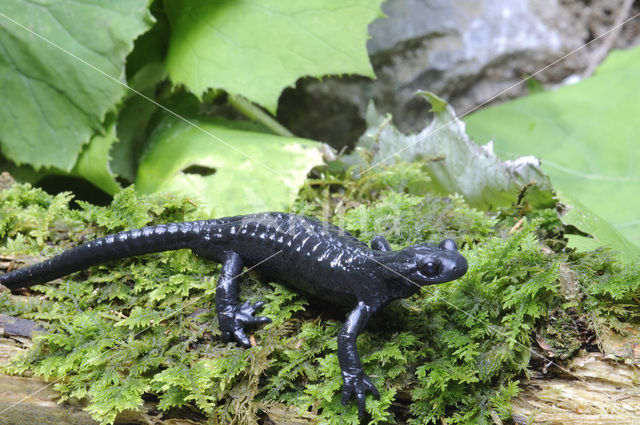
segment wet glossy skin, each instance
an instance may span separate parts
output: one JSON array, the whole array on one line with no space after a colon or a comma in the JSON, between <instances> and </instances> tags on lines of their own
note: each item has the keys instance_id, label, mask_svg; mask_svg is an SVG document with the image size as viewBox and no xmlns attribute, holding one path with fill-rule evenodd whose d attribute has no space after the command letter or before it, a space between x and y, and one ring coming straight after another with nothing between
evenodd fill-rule
<instances>
[{"instance_id":1,"label":"wet glossy skin","mask_svg":"<svg viewBox=\"0 0 640 425\"><path fill-rule=\"evenodd\" d=\"M41 263L0 276L0 283L12 289L43 283L100 263L148 253L188 248L198 255L223 264L216 290L216 308L223 337L249 348L250 342L245 333L245 326L270 322L268 318L254 315L264 302L237 304L239 277L244 267L251 268L266 277L286 284L323 299L352 309L338 335L338 356L344 382L343 405L356 394L360 416L364 415L366 390L380 396L370 378L363 372L355 341L373 313L394 299L405 298L419 291L421 286L451 281L465 275L467 263L452 240L446 240L437 245L420 243L394 252L384 237L378 236L371 241L371 248L340 228L311 218L283 213L263 213L217 219L155 226L123 232L88 242Z\"/></svg>"}]
</instances>

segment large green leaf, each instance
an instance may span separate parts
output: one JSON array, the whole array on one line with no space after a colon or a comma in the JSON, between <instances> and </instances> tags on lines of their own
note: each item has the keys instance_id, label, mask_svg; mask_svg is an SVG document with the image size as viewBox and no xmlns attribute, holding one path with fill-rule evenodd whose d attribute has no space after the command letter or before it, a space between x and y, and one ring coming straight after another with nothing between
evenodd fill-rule
<instances>
[{"instance_id":1,"label":"large green leaf","mask_svg":"<svg viewBox=\"0 0 640 425\"><path fill-rule=\"evenodd\" d=\"M118 80L124 80L124 59L133 47L133 39L150 27L151 19L147 9L149 0L63 0L52 2L37 2L22 0L1 0L0 5L0 90L2 97L0 104L0 145L5 156L17 163L28 163L35 167L52 166L68 171L72 169L83 147L96 132L105 133L102 124L107 112L114 109L125 93L125 88L81 61L86 62ZM39 34L41 38L25 29Z\"/></svg>"},{"instance_id":2,"label":"large green leaf","mask_svg":"<svg viewBox=\"0 0 640 425\"><path fill-rule=\"evenodd\" d=\"M223 216L287 208L295 198L310 169L322 163L320 144L306 139L285 137L234 128L224 121L214 119L193 121L198 128L168 116L160 123L151 136L150 145L141 161L136 181L136 188L143 193L174 192L187 196L214 216Z\"/></svg>"},{"instance_id":3,"label":"large green leaf","mask_svg":"<svg viewBox=\"0 0 640 425\"><path fill-rule=\"evenodd\" d=\"M88 144L84 146L73 169L69 172L53 167L49 167L36 170L32 167L27 165L20 165L4 160L0 161L0 169L8 172L18 181L37 184L42 180L50 176L72 176L85 179L105 192L112 195L121 189L109 164L110 151L117 140L113 119L107 119L111 122L105 135L95 135Z\"/></svg>"},{"instance_id":4,"label":"large green leaf","mask_svg":"<svg viewBox=\"0 0 640 425\"><path fill-rule=\"evenodd\" d=\"M526 196L527 201L536 206L546 206L553 205L553 191L548 178L540 169L538 161L532 157L524 157L511 161L501 161L492 151L491 145L477 146L466 134L464 124L456 118L455 112L445 101L428 92L420 92L432 104L434 119L420 133L407 135L401 133L391 122L391 117L380 115L370 103L367 113L367 129L359 141L354 152L342 159L347 163L360 165L361 173L366 173L370 168L400 160L407 161L423 159L437 189L445 194L460 193L473 206L484 209L488 209L512 204Z\"/></svg>"},{"instance_id":5,"label":"large green leaf","mask_svg":"<svg viewBox=\"0 0 640 425\"><path fill-rule=\"evenodd\" d=\"M614 248L619 255L621 260L628 263L632 263L636 262L640 256L640 249L627 239L609 223L592 212L578 201L567 195L561 192L557 192L557 198L561 206L560 217L566 224L570 224L580 230L583 234L567 234L569 241L569 245L583 251L591 251L603 246L609 246Z\"/></svg>"},{"instance_id":6,"label":"large green leaf","mask_svg":"<svg viewBox=\"0 0 640 425\"><path fill-rule=\"evenodd\" d=\"M73 175L84 178L107 193L112 195L119 191L121 187L115 179L115 176L110 167L110 157L109 152L116 141L116 131L115 124L110 124L106 135L95 135L79 156L78 160L71 173Z\"/></svg>"},{"instance_id":7,"label":"large green leaf","mask_svg":"<svg viewBox=\"0 0 640 425\"><path fill-rule=\"evenodd\" d=\"M550 176L555 187L577 199L588 209L609 222L633 243L640 248L640 142L638 127L640 112L640 47L631 50L612 52L593 76L573 85L566 86L551 92L544 92L481 110L465 118L469 133L477 140L494 140L496 151L504 157L528 154L537 155L542 161L542 167ZM621 251L625 247L613 247Z\"/></svg>"},{"instance_id":8,"label":"large green leaf","mask_svg":"<svg viewBox=\"0 0 640 425\"><path fill-rule=\"evenodd\" d=\"M274 112L282 90L303 76L320 76L330 74L356 73L367 76L374 76L366 51L367 25L381 14L379 7L381 0L165 0L165 7L171 23L172 31L167 61L170 77L176 83L183 83L195 94L200 95L209 88L221 88L233 95L242 95Z\"/></svg>"}]
</instances>

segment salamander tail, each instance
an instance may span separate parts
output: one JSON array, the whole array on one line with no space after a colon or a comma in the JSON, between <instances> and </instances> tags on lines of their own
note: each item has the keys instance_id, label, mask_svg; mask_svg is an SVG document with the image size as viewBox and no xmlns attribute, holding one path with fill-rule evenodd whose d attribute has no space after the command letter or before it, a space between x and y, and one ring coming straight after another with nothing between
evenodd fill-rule
<instances>
[{"instance_id":1,"label":"salamander tail","mask_svg":"<svg viewBox=\"0 0 640 425\"><path fill-rule=\"evenodd\" d=\"M156 252L173 250L191 247L192 242L206 224L206 220L193 222L175 223L148 227L122 232L87 242L45 261L1 275L0 283L10 289L21 288L43 283L59 278L94 265L100 264L110 261Z\"/></svg>"}]
</instances>

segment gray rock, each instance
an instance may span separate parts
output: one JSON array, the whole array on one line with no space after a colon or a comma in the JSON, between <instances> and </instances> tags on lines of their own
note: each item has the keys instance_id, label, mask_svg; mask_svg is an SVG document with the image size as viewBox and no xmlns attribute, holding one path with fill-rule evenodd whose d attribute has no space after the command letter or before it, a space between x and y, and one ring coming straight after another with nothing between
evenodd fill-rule
<instances>
[{"instance_id":1,"label":"gray rock","mask_svg":"<svg viewBox=\"0 0 640 425\"><path fill-rule=\"evenodd\" d=\"M382 5L387 18L375 21L370 27L371 38L368 45L377 78L373 80L357 77L301 80L295 89L287 90L280 101L279 117L294 133L327 142L338 148L354 142L365 129L364 118L368 101L372 98L380 111L393 113L395 124L403 131L420 131L427 123L428 104L413 95L416 90L429 90L446 99L460 115L484 103L520 96L528 92L526 84L521 83L524 77L535 73L582 45L593 36L593 26L597 27L599 33L616 19L610 0L591 0L588 7L580 0L389 0ZM588 49L583 49L534 77L545 84L557 83L585 68L588 61ZM610 12L597 14L600 9Z\"/></svg>"}]
</instances>

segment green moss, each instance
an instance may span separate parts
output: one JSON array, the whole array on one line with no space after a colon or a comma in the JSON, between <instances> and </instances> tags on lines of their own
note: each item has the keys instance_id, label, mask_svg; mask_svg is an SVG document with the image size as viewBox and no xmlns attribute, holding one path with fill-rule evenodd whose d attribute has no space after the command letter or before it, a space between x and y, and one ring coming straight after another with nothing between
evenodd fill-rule
<instances>
[{"instance_id":1,"label":"green moss","mask_svg":"<svg viewBox=\"0 0 640 425\"><path fill-rule=\"evenodd\" d=\"M491 414L509 417L509 401L517 392L518 381L527 376L536 335L541 335L562 359L576 354L583 345L579 333L570 333L577 318L585 318L588 327L607 326L620 331L639 322L640 269L620 265L606 252L583 254L565 252L562 226L553 210L532 211L527 205L518 205L491 215L468 207L460 197L440 197L429 192L429 179L419 162L377 169L359 180L340 170L308 181L294 207L294 211L328 219L368 241L376 234L384 234L395 247L453 237L470 263L469 273L456 282L424 288L418 295L392 305L374 317L357 342L365 368L381 392L381 400L366 396L372 424L392 423L401 419L415 423L492 423ZM221 341L214 310L215 280L219 266L195 257L187 250L128 259L95 267L34 289L43 293L20 303L0 293L0 312L48 322L49 332L35 338L35 344L25 357L16 360L7 370L16 373L28 370L54 380L63 397L89 398L89 412L102 423L111 423L118 412L141 405L144 393L156 396L161 410L190 404L220 423L256 424L261 407L276 401L319 413L319 423L359 424L355 404L340 405L342 383L336 352L336 335L342 323L342 313L328 312L280 284L259 282L248 274L243 276L241 299L266 299L264 313L274 321L254 332L257 346L246 350ZM139 196L130 188L118 194L108 208L79 203L80 209L70 209L68 193L54 197L25 185L13 185L0 192L0 254L24 266L93 238L133 227L203 218L188 202L176 198ZM575 291L568 295L564 277L567 269L576 271ZM409 410L397 409L391 404L401 398ZM571 344L553 345L568 336Z\"/></svg>"},{"instance_id":2,"label":"green moss","mask_svg":"<svg viewBox=\"0 0 640 425\"><path fill-rule=\"evenodd\" d=\"M640 264L625 265L617 261L610 252L602 251L598 255L576 254L571 256L572 267L577 273L577 284L582 295L584 308L594 329L609 328L623 335L627 335L632 328L638 329L640 325Z\"/></svg>"}]
</instances>

